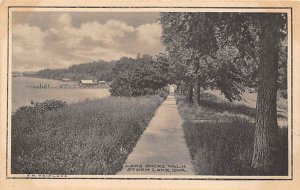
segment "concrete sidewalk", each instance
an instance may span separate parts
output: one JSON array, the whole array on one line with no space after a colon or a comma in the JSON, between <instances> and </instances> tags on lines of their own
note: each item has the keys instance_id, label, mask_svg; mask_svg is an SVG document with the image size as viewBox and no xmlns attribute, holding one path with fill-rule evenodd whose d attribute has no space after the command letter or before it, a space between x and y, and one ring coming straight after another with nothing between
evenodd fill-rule
<instances>
[{"instance_id":1,"label":"concrete sidewalk","mask_svg":"<svg viewBox=\"0 0 300 190\"><path fill-rule=\"evenodd\" d=\"M193 175L193 167L191 163L191 159L189 155L189 151L186 145L182 128L182 121L178 112L176 102L174 95L174 89L171 85L169 95L156 112L149 125L137 143L133 151L129 156L121 171L117 175Z\"/></svg>"}]
</instances>

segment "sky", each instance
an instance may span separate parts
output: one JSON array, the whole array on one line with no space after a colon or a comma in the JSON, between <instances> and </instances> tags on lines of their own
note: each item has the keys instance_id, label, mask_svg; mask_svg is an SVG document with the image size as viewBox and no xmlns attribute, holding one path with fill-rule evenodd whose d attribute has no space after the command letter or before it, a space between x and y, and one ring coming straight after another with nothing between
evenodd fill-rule
<instances>
[{"instance_id":1,"label":"sky","mask_svg":"<svg viewBox=\"0 0 300 190\"><path fill-rule=\"evenodd\" d=\"M149 13L96 12L19 12L13 12L12 19L12 66L14 71L35 71L48 68L66 68L75 64L85 63L99 60L99 59L107 61L116 60L124 56L131 57L136 57L138 53L154 55L165 51L164 47L161 43L160 39L162 31L161 26L158 22L159 17L159 13Z\"/></svg>"}]
</instances>

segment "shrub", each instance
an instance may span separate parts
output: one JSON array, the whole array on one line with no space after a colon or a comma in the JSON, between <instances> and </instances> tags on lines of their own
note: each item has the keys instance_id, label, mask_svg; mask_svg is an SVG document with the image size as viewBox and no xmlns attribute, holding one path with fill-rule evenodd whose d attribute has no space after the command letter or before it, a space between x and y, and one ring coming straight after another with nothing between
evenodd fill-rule
<instances>
[{"instance_id":1,"label":"shrub","mask_svg":"<svg viewBox=\"0 0 300 190\"><path fill-rule=\"evenodd\" d=\"M18 109L12 116L12 123L14 124L12 130L12 136L17 135L17 132L22 135L23 134L27 134L39 128L43 121L43 118L47 112L48 112L61 109L67 105L66 102L58 100L45 100L47 101L41 103L37 102L30 106L24 106Z\"/></svg>"},{"instance_id":2,"label":"shrub","mask_svg":"<svg viewBox=\"0 0 300 190\"><path fill-rule=\"evenodd\" d=\"M18 168L22 166L17 161L21 156L26 154L30 154L31 150L30 144L38 138L36 137L29 139L26 138L32 135L32 134L40 132L44 123L44 118L47 113L52 111L56 111L67 106L66 102L58 100L48 100L41 103L35 103L31 106L25 106L18 109L12 116L12 133L11 131L12 139L12 163L16 164L15 167ZM39 141L36 141L37 144L34 146L38 146Z\"/></svg>"}]
</instances>

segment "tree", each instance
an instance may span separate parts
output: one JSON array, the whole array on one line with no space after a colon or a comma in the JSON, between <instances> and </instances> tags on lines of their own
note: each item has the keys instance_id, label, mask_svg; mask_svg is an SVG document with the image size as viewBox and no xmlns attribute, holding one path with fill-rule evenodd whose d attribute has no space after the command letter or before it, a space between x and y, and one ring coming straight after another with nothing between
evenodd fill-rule
<instances>
[{"instance_id":1,"label":"tree","mask_svg":"<svg viewBox=\"0 0 300 190\"><path fill-rule=\"evenodd\" d=\"M197 81L205 76L204 84L208 87L221 90L229 100L240 99L240 95L243 91L245 86L253 87L257 87L256 123L255 126L254 147L252 163L252 167L263 173L268 173L274 165L276 157L277 135L277 112L276 108L277 90L281 85L284 89L286 78L285 56L280 56L280 46L282 39L286 38L286 14L276 13L166 13L162 13L160 19L163 30L162 41L166 46L170 57L175 56L178 61L170 61L182 72L179 79L191 84L197 77ZM279 62L281 62L281 72L278 74ZM192 89L190 84L190 94L188 99L190 100Z\"/></svg>"},{"instance_id":2,"label":"tree","mask_svg":"<svg viewBox=\"0 0 300 190\"><path fill-rule=\"evenodd\" d=\"M253 63L258 66L257 74L251 75L258 78L254 80L255 81L257 88L256 119L254 141L254 148L252 162L252 167L256 169L259 173L268 174L273 169L276 162L277 146L277 131L278 133L276 104L278 84L277 85L278 77L279 49L280 43L286 36L286 14L274 13L248 14L246 13L232 13L228 14L221 14L219 18L219 26L225 26L219 28L221 34L225 34L225 36L229 36L229 40L225 40L225 44L231 44L237 47L242 54L242 57L247 57L253 60Z\"/></svg>"},{"instance_id":3,"label":"tree","mask_svg":"<svg viewBox=\"0 0 300 190\"><path fill-rule=\"evenodd\" d=\"M214 79L213 77L214 86L212 86L212 88L219 89L224 95L227 99L231 101L234 100L242 100L241 95L244 91L245 87L244 78L245 78L245 74L243 71L243 67L241 63L240 57L240 53L236 47L232 46L224 46L224 47L218 50L215 55L215 59L213 60L215 65L213 71Z\"/></svg>"},{"instance_id":4,"label":"tree","mask_svg":"<svg viewBox=\"0 0 300 190\"><path fill-rule=\"evenodd\" d=\"M278 131L277 120L277 111L276 107L277 93L278 64L279 62L279 47L282 36L281 30L283 30L286 24L286 19L284 15L280 14L269 14L261 14L258 19L259 19L261 25L260 44L261 49L260 53L259 76L257 95L256 118L254 145L254 150L252 162L252 167L256 168L259 171L267 173L271 171L275 164L278 144L277 143L278 138L277 135ZM278 22L274 22L275 19Z\"/></svg>"},{"instance_id":5,"label":"tree","mask_svg":"<svg viewBox=\"0 0 300 190\"><path fill-rule=\"evenodd\" d=\"M110 75L115 64L113 61L109 62L99 60L92 62L88 63L84 63L76 65L73 65L66 69L46 69L39 71L35 74L35 76L43 78L54 79L60 80L63 78L68 78L75 81L79 81L79 80L87 78L88 76L91 78L95 78L99 80L111 81L111 75Z\"/></svg>"},{"instance_id":6,"label":"tree","mask_svg":"<svg viewBox=\"0 0 300 190\"><path fill-rule=\"evenodd\" d=\"M162 88L167 85L168 81L167 72L167 66L165 62L160 58L156 60L152 57L148 55L142 55L144 56L139 56L135 59L129 58L124 57L117 61L116 66L113 70L112 74L114 78L111 84L110 89L111 95L116 96L139 96L156 93L157 90Z\"/></svg>"},{"instance_id":7,"label":"tree","mask_svg":"<svg viewBox=\"0 0 300 190\"><path fill-rule=\"evenodd\" d=\"M256 120L255 126L254 145L252 163L252 167L260 173L265 174L270 173L275 166L276 161L278 134L276 100L277 100L278 78L278 65L280 60L279 57L280 52L279 49L281 42L286 36L286 14L274 13L248 14L230 14L230 16L222 19L224 23L228 26L225 32L227 34L236 36L232 42L244 55L248 55L254 59L255 55L258 59L253 63L258 65L257 85Z\"/></svg>"},{"instance_id":8,"label":"tree","mask_svg":"<svg viewBox=\"0 0 300 190\"><path fill-rule=\"evenodd\" d=\"M278 90L280 90L280 94L283 98L287 98L287 36L281 41L279 49L280 53L279 52L280 59L279 57L278 80Z\"/></svg>"},{"instance_id":9,"label":"tree","mask_svg":"<svg viewBox=\"0 0 300 190\"><path fill-rule=\"evenodd\" d=\"M189 88L188 92L188 100L191 105L193 102L193 84L195 83L195 89L196 101L200 106L200 89L212 88L221 90L229 100L240 99L240 95L243 91L244 86L241 82L242 76L241 68L238 63L237 58L224 60L224 59L220 57L216 58L217 51L221 52L221 51L225 52L229 45L225 47L224 44L229 44L224 31L226 22L217 22L223 19L216 13L161 13L160 21L163 29L162 41L165 45L170 57L175 57L176 61L169 61L179 68L179 72L183 72L178 79L179 82L184 81ZM216 75L217 71L221 75Z\"/></svg>"},{"instance_id":10,"label":"tree","mask_svg":"<svg viewBox=\"0 0 300 190\"><path fill-rule=\"evenodd\" d=\"M189 53L189 48L184 48L183 44L188 42L187 36L185 30L184 22L180 21L185 18L184 17L183 13L161 13L160 17L160 21L163 30L161 39L163 43L166 47L170 60L170 62L172 69L176 74L176 78L173 79L176 84L186 84L189 88L188 102L191 104L193 101L193 94L191 89L194 71L194 65L190 62L188 57Z\"/></svg>"}]
</instances>

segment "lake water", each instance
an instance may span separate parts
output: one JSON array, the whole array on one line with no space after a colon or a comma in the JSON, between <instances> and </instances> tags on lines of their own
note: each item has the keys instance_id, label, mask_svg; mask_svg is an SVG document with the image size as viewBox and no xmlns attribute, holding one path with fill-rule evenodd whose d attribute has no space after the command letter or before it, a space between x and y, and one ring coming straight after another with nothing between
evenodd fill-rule
<instances>
[{"instance_id":1,"label":"lake water","mask_svg":"<svg viewBox=\"0 0 300 190\"><path fill-rule=\"evenodd\" d=\"M43 79L39 78L25 77L12 77L12 109L13 113L17 109L23 106L30 105L31 101L38 102L42 102L46 100L62 100L68 103L74 103L88 99L97 99L109 96L110 94L108 89L92 88L76 88L72 89L64 88L56 88L60 85L64 83L63 82L56 80ZM48 84L51 88L32 88L32 86L38 86Z\"/></svg>"}]
</instances>

